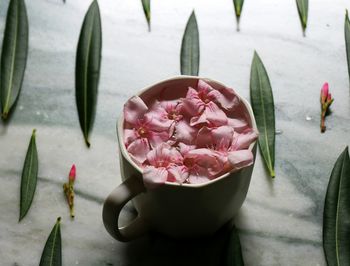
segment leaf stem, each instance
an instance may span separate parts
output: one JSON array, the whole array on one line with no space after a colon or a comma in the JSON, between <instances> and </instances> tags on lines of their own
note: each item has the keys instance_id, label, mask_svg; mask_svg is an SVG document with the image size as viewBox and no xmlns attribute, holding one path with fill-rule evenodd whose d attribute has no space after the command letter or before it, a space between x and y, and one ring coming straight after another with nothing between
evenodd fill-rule
<instances>
[{"instance_id":1,"label":"leaf stem","mask_svg":"<svg viewBox=\"0 0 350 266\"><path fill-rule=\"evenodd\" d=\"M236 32L240 32L240 15L238 15L237 17L236 15L237 26L236 30L238 31Z\"/></svg>"},{"instance_id":2,"label":"leaf stem","mask_svg":"<svg viewBox=\"0 0 350 266\"><path fill-rule=\"evenodd\" d=\"M322 111L321 114L321 126L320 124L321 133L324 133L326 129L325 122L326 111Z\"/></svg>"}]
</instances>

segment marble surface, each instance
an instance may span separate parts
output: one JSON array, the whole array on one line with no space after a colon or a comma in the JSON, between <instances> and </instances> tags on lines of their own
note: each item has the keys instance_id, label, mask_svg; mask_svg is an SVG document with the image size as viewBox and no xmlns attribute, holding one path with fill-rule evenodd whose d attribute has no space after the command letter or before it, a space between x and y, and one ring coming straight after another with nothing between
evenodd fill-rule
<instances>
[{"instance_id":1,"label":"marble surface","mask_svg":"<svg viewBox=\"0 0 350 266\"><path fill-rule=\"evenodd\" d=\"M101 215L104 198L121 182L115 124L124 102L143 87L165 78L179 74L179 57L182 34L191 10L195 9L199 26L201 50L200 75L218 80L234 88L244 97L249 98L249 76L253 51L257 50L267 68L273 89L276 109L276 125L280 133L276 138L276 179L270 180L258 155L247 198L235 221L239 231L246 265L326 265L322 248L322 220L324 199L330 173L336 158L350 141L350 124L349 87L343 31L345 8L350 8L350 4L343 0L334 1L328 0L310 1L309 22L306 37L302 36L295 1L266 0L262 1L246 1L241 20L241 31L237 33L232 1L188 0L172 0L152 1L152 32L148 32L140 1L100 0L103 29L103 54L97 113L91 138L92 148L86 149L78 122L74 96L74 74L76 45L82 21L90 1L82 0L67 0L66 5L60 0L26 0L30 26L30 44L28 62L21 94L12 119L7 125L0 123L0 259L1 265L38 265L45 241L58 216L62 216L63 265L218 265L224 248L224 236L222 232L205 240L175 241L159 235L150 235L130 243L120 243L109 236L102 223ZM27 216L18 224L20 175L32 128L37 128L37 143L40 163L38 185L32 206ZM332 115L327 118L327 130L324 135L319 133L319 91L324 81L329 81L331 91L335 98ZM73 162L77 165L76 198L76 219L71 221L62 190L62 185ZM0 35L2 40L8 0L1 0L0 5ZM136 214L129 205L123 212L124 223Z\"/></svg>"}]
</instances>

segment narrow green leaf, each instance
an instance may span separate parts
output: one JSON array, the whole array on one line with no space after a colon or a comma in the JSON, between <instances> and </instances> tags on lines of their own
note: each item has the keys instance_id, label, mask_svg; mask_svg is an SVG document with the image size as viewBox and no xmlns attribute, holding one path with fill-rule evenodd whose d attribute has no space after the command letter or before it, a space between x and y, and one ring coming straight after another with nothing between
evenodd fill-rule
<instances>
[{"instance_id":1,"label":"narrow green leaf","mask_svg":"<svg viewBox=\"0 0 350 266\"><path fill-rule=\"evenodd\" d=\"M244 2L244 0L233 0L236 17L237 23L237 29L239 32L239 23L242 10Z\"/></svg>"},{"instance_id":2,"label":"narrow green leaf","mask_svg":"<svg viewBox=\"0 0 350 266\"><path fill-rule=\"evenodd\" d=\"M233 226L231 230L225 254L224 266L243 266L244 264L241 247L239 236L237 230L235 226Z\"/></svg>"},{"instance_id":3,"label":"narrow green leaf","mask_svg":"<svg viewBox=\"0 0 350 266\"><path fill-rule=\"evenodd\" d=\"M59 217L56 222L47 240L44 248L42 254L39 266L58 266L62 265L62 260L61 241L60 222L61 218Z\"/></svg>"},{"instance_id":4,"label":"narrow green leaf","mask_svg":"<svg viewBox=\"0 0 350 266\"><path fill-rule=\"evenodd\" d=\"M348 14L348 10L346 10L345 21L344 29L345 35L346 52L347 56L348 72L349 78L350 80L350 23Z\"/></svg>"},{"instance_id":5,"label":"narrow green leaf","mask_svg":"<svg viewBox=\"0 0 350 266\"><path fill-rule=\"evenodd\" d=\"M264 66L260 58L255 51L251 67L250 88L250 94L253 111L255 116L259 133L259 146L266 165L270 173L271 177L275 176L274 168L275 156L275 116L273 95L268 75Z\"/></svg>"},{"instance_id":6,"label":"narrow green leaf","mask_svg":"<svg viewBox=\"0 0 350 266\"><path fill-rule=\"evenodd\" d=\"M101 57L102 39L101 20L98 2L94 0L90 6L85 16L80 35L77 49L76 64L76 101L78 112L80 125L84 135L85 141L88 147L90 146L89 138L89 134L93 126L97 101L98 85L100 73Z\"/></svg>"},{"instance_id":7,"label":"narrow green leaf","mask_svg":"<svg viewBox=\"0 0 350 266\"><path fill-rule=\"evenodd\" d=\"M188 75L197 76L199 71L199 61L200 57L199 40L199 35L197 23L196 18L194 11L193 11L187 23L185 31L183 37L182 41L180 61L181 63L181 75Z\"/></svg>"},{"instance_id":8,"label":"narrow green leaf","mask_svg":"<svg viewBox=\"0 0 350 266\"><path fill-rule=\"evenodd\" d=\"M324 209L323 224L323 245L327 263L330 266L336 265L337 266L341 266L350 265L350 184L350 162L348 150L347 146L338 158L335 164L331 174L327 190Z\"/></svg>"},{"instance_id":9,"label":"narrow green leaf","mask_svg":"<svg viewBox=\"0 0 350 266\"><path fill-rule=\"evenodd\" d=\"M38 167L38 157L36 145L36 140L35 135L36 131L34 128L30 141L29 146L27 151L23 168L22 172L21 183L20 206L20 213L19 222L23 219L27 213L30 207L35 193L37 181Z\"/></svg>"},{"instance_id":10,"label":"narrow green leaf","mask_svg":"<svg viewBox=\"0 0 350 266\"><path fill-rule=\"evenodd\" d=\"M308 0L296 0L299 16L301 24L304 33L305 35L305 30L307 26L308 12Z\"/></svg>"},{"instance_id":11,"label":"narrow green leaf","mask_svg":"<svg viewBox=\"0 0 350 266\"><path fill-rule=\"evenodd\" d=\"M18 98L21 88L25 71L28 51L28 21L26 8L24 0L11 0L8 7L5 30L4 33L3 44L1 57L0 88L0 93L2 112L2 118L6 119L11 109Z\"/></svg>"},{"instance_id":12,"label":"narrow green leaf","mask_svg":"<svg viewBox=\"0 0 350 266\"><path fill-rule=\"evenodd\" d=\"M150 25L151 19L151 3L150 1L152 0L141 0L143 8L144 13L147 21L148 26L148 30L151 31L151 23Z\"/></svg>"}]
</instances>

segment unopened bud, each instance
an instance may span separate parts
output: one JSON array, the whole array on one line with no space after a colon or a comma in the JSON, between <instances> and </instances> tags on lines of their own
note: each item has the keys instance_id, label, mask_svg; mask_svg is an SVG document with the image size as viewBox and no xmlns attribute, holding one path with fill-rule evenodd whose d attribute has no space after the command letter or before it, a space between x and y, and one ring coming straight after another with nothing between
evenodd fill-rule
<instances>
[{"instance_id":1,"label":"unopened bud","mask_svg":"<svg viewBox=\"0 0 350 266\"><path fill-rule=\"evenodd\" d=\"M76 169L75 164L73 164L69 173L69 181L73 181L71 182L75 181L76 175Z\"/></svg>"},{"instance_id":2,"label":"unopened bud","mask_svg":"<svg viewBox=\"0 0 350 266\"><path fill-rule=\"evenodd\" d=\"M321 89L321 104L325 104L327 99L328 99L329 91L329 86L327 82L325 82Z\"/></svg>"}]
</instances>

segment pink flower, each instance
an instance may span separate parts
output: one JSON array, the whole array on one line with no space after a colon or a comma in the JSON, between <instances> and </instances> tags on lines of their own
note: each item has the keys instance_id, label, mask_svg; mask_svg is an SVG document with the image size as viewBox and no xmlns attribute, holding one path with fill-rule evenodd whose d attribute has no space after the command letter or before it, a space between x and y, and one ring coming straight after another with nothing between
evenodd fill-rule
<instances>
[{"instance_id":1,"label":"pink flower","mask_svg":"<svg viewBox=\"0 0 350 266\"><path fill-rule=\"evenodd\" d=\"M150 151L147 155L147 159L148 165L144 169L143 173L143 177L144 185L148 188L154 188L161 184L165 183L167 181L182 183L184 182L188 175L180 164L182 164L183 158L179 151L172 147L166 143L162 143L154 149Z\"/></svg>"},{"instance_id":2,"label":"pink flower","mask_svg":"<svg viewBox=\"0 0 350 266\"><path fill-rule=\"evenodd\" d=\"M194 126L202 123L206 123L208 125L218 126L227 124L227 115L213 102L214 98L214 90L213 93L206 93L206 91L198 92L193 88L189 88L185 99L183 99L184 106L186 110L192 117L190 121L190 126Z\"/></svg>"},{"instance_id":3,"label":"pink flower","mask_svg":"<svg viewBox=\"0 0 350 266\"><path fill-rule=\"evenodd\" d=\"M197 139L197 147L207 147L218 152L220 154L219 157L225 166L223 169L225 172L233 169L237 170L250 165L253 163L253 156L252 152L248 150L250 144L256 140L258 136L257 133L250 129L245 132L240 134L235 132L233 128L229 126L222 126L217 128L211 129L204 127L199 131Z\"/></svg>"},{"instance_id":4,"label":"pink flower","mask_svg":"<svg viewBox=\"0 0 350 266\"><path fill-rule=\"evenodd\" d=\"M219 104L223 109L228 110L232 109L238 105L240 101L233 89L225 87L221 87L221 88L217 90L212 87L207 83L202 80L199 80L197 86L198 92L202 94L203 95L201 96L208 95L211 100Z\"/></svg>"},{"instance_id":5,"label":"pink flower","mask_svg":"<svg viewBox=\"0 0 350 266\"><path fill-rule=\"evenodd\" d=\"M135 96L126 103L124 107L124 117L125 121L124 130L124 142L128 152L130 153L137 163L142 164L146 159L146 155L151 149L156 147L160 144L169 140L169 136L168 127L154 122L153 120L145 115L148 110L148 108L139 96Z\"/></svg>"},{"instance_id":6,"label":"pink flower","mask_svg":"<svg viewBox=\"0 0 350 266\"><path fill-rule=\"evenodd\" d=\"M154 119L154 123L158 123L158 125L167 127L169 128L177 122L181 120L183 118L182 111L182 105L180 102L176 101L156 101L152 106L147 114L147 116L153 119Z\"/></svg>"},{"instance_id":7,"label":"pink flower","mask_svg":"<svg viewBox=\"0 0 350 266\"><path fill-rule=\"evenodd\" d=\"M208 84L201 80L198 81L197 90L189 88L185 99L183 99L183 103L186 110L192 117L190 121L190 125L193 126L204 123L210 126L219 126L228 124L228 119L226 115L223 110L219 108L218 103L223 108L227 110L232 108L240 102L233 90L227 88L221 89L221 93L213 88Z\"/></svg>"},{"instance_id":8,"label":"pink flower","mask_svg":"<svg viewBox=\"0 0 350 266\"><path fill-rule=\"evenodd\" d=\"M157 127L168 127L169 133L170 136L174 135L174 138L178 141L184 142L190 144L197 135L197 130L189 125L188 118L185 119L184 114L184 110L182 102L176 101L164 101L160 102L156 101L153 105L151 109L146 115Z\"/></svg>"},{"instance_id":9,"label":"pink flower","mask_svg":"<svg viewBox=\"0 0 350 266\"><path fill-rule=\"evenodd\" d=\"M180 153L181 152L183 156L183 166L182 171L188 175L187 179L188 183L203 183L213 179L221 172L224 166L217 153L205 148L196 149L194 145L187 145L179 142Z\"/></svg>"}]
</instances>

